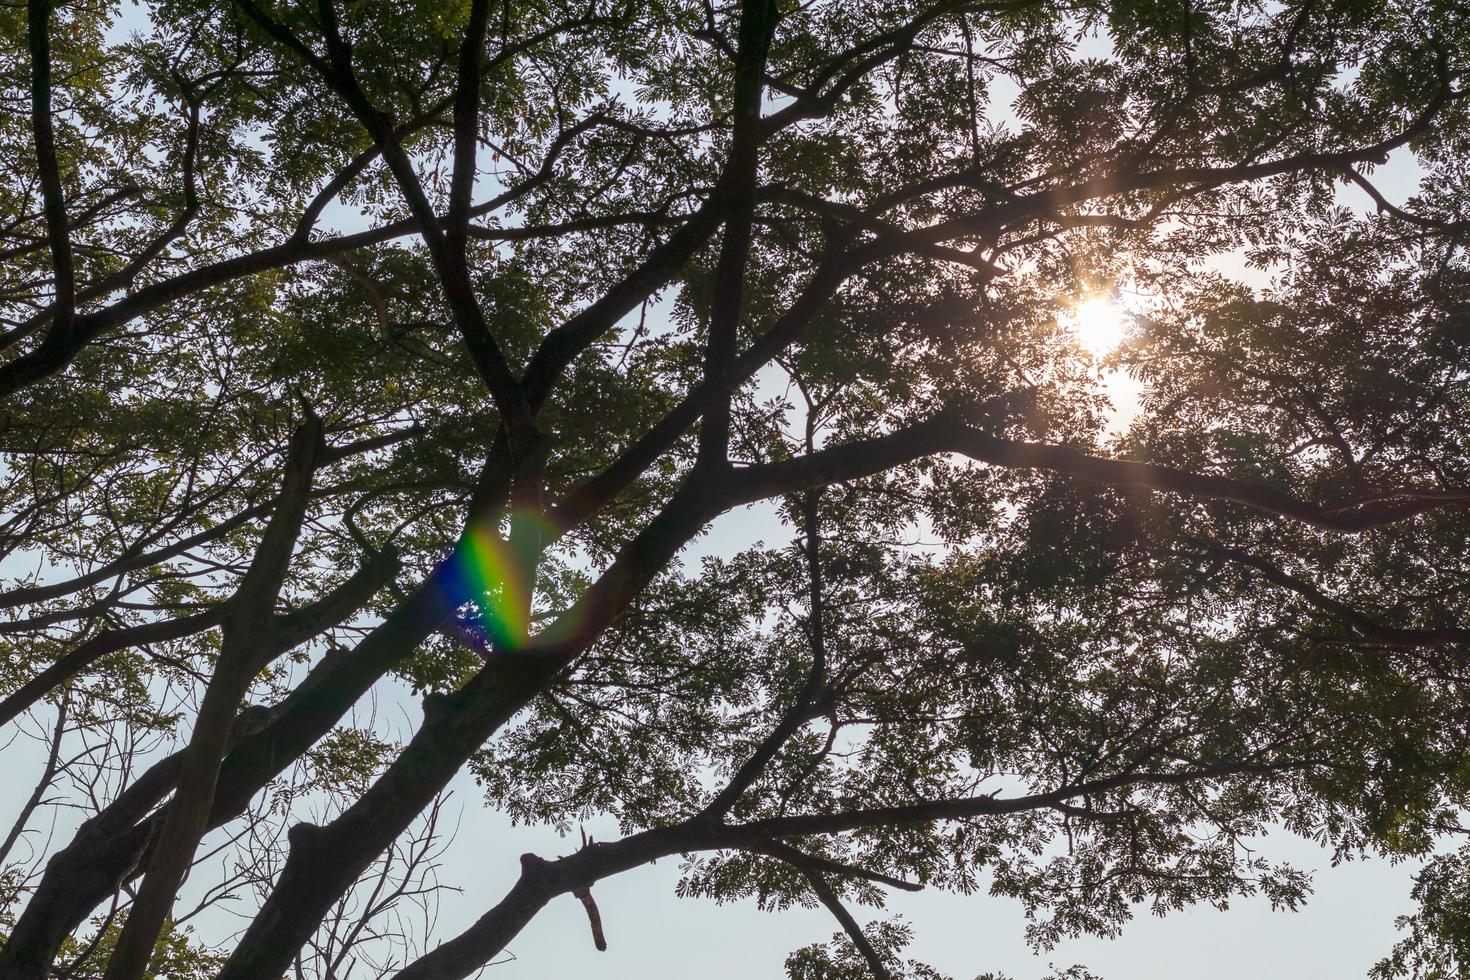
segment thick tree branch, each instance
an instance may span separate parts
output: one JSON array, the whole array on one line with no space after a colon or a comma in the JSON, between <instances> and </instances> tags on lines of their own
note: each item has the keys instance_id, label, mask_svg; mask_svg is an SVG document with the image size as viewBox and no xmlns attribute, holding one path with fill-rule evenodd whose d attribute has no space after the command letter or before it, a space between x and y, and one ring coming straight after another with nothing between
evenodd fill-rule
<instances>
[{"instance_id":1,"label":"thick tree branch","mask_svg":"<svg viewBox=\"0 0 1470 980\"><path fill-rule=\"evenodd\" d=\"M32 133L43 202L43 211L51 254L54 286L54 321L35 353L40 360L55 360L75 343L75 274L62 177L57 156L52 111L52 95L50 29L53 7L51 0L29 0L27 7L28 40L31 59L31 111ZM0 370L0 396L7 392L7 366Z\"/></svg>"},{"instance_id":2,"label":"thick tree branch","mask_svg":"<svg viewBox=\"0 0 1470 980\"><path fill-rule=\"evenodd\" d=\"M924 457L955 452L994 466L1048 470L1094 483L1176 493L1203 499L1237 503L1271 515L1288 518L1328 530L1355 533L1405 520L1440 506L1470 504L1470 490L1443 491L1408 488L1328 505L1309 502L1269 487L1227 477L1193 473L1162 465L1097 457L1067 446L1018 441L994 437L967 423L960 411L948 410L887 435L835 446L792 460L737 469L731 477L733 506L808 487L859 479Z\"/></svg>"},{"instance_id":3,"label":"thick tree branch","mask_svg":"<svg viewBox=\"0 0 1470 980\"><path fill-rule=\"evenodd\" d=\"M734 369L752 233L757 178L760 113L766 60L779 15L773 0L744 0L741 7L733 86L733 127L726 179L719 191L729 199L723 239L715 270L708 337L703 366L706 386L725 393L731 389L726 376ZM730 420L728 393L704 412L698 450L700 466L727 467Z\"/></svg>"},{"instance_id":4,"label":"thick tree branch","mask_svg":"<svg viewBox=\"0 0 1470 980\"><path fill-rule=\"evenodd\" d=\"M198 843L207 830L222 758L225 754L233 720L270 643L270 629L274 607L309 503L312 477L320 460L323 445L321 421L311 412L293 437L280 496L252 560L223 621L220 653L196 716L193 731L182 759L178 788L154 846L146 875L134 900L105 974L105 980L142 980L155 944L172 907L180 884L191 865Z\"/></svg>"},{"instance_id":5,"label":"thick tree branch","mask_svg":"<svg viewBox=\"0 0 1470 980\"><path fill-rule=\"evenodd\" d=\"M892 975L881 957L866 938L861 927L843 905L839 897L817 868L806 862L794 864L802 873L821 902L837 920L866 962L875 980L891 980Z\"/></svg>"},{"instance_id":6,"label":"thick tree branch","mask_svg":"<svg viewBox=\"0 0 1470 980\"><path fill-rule=\"evenodd\" d=\"M54 329L62 338L71 330L75 303L74 271L63 185L56 149L52 112L50 29L53 7L51 0L29 0L27 7L28 40L31 57L31 120L38 172L42 190L43 209L52 257L57 314Z\"/></svg>"}]
</instances>

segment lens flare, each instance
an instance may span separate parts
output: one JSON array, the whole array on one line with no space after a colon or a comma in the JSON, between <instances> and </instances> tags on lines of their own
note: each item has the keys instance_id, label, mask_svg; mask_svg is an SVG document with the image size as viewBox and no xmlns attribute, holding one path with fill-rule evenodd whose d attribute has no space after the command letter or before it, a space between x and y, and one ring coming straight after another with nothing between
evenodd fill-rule
<instances>
[{"instance_id":1,"label":"lens flare","mask_svg":"<svg viewBox=\"0 0 1470 980\"><path fill-rule=\"evenodd\" d=\"M528 571L539 555L541 547L556 539L551 525L539 514L527 512L513 515L511 521L517 539L527 542L526 555L520 557L497 528L481 526L470 527L449 562L444 584L455 606L473 604L477 612L476 622L496 649L515 650L523 648L529 640L533 581Z\"/></svg>"},{"instance_id":2,"label":"lens flare","mask_svg":"<svg viewBox=\"0 0 1470 980\"><path fill-rule=\"evenodd\" d=\"M445 581L449 596L456 606L472 604L477 612L475 619L495 648L516 649L524 644L529 629L524 611L527 607L528 587L522 567L508 544L491 529L470 528L451 557Z\"/></svg>"}]
</instances>

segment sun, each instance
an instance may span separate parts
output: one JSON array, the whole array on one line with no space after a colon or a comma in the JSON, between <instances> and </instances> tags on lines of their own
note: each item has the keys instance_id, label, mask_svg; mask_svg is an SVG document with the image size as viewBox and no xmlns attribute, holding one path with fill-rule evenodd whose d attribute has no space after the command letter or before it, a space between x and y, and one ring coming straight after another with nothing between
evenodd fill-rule
<instances>
[{"instance_id":1,"label":"sun","mask_svg":"<svg viewBox=\"0 0 1470 980\"><path fill-rule=\"evenodd\" d=\"M1077 303L1064 319L1064 324L1073 335L1078 345L1089 352L1094 358L1101 358L1115 349L1124 339L1127 331L1129 315L1105 294L1099 294L1087 298Z\"/></svg>"}]
</instances>

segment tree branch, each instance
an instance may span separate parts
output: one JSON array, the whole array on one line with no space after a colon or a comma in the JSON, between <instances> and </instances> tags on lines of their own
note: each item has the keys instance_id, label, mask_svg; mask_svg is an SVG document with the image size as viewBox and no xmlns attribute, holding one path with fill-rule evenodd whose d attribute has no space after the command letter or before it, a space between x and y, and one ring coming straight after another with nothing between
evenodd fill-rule
<instances>
[{"instance_id":1,"label":"tree branch","mask_svg":"<svg viewBox=\"0 0 1470 980\"><path fill-rule=\"evenodd\" d=\"M809 863L801 862L795 865L803 874L820 901L838 921L850 939L863 957L876 980L891 980L892 975L880 956L867 939L860 926L842 904L839 897L818 870Z\"/></svg>"},{"instance_id":2,"label":"tree branch","mask_svg":"<svg viewBox=\"0 0 1470 980\"><path fill-rule=\"evenodd\" d=\"M221 650L197 714L191 738L183 754L177 790L152 851L150 862L108 965L104 980L141 980L199 841L207 830L221 763L238 707L259 667L268 644L273 611L309 501L312 476L320 459L323 444L321 420L308 410L308 418L293 437L280 496L247 572L232 599L222 625Z\"/></svg>"},{"instance_id":3,"label":"tree branch","mask_svg":"<svg viewBox=\"0 0 1470 980\"><path fill-rule=\"evenodd\" d=\"M1269 487L1227 477L1193 473L1161 465L1093 456L1067 446L1017 441L992 436L966 423L962 412L947 409L928 419L880 437L835 446L792 460L740 468L731 475L731 507L802 488L858 479L928 456L951 451L994 466L1048 470L1095 483L1178 493L1203 499L1237 503L1271 515L1292 519L1328 530L1356 533L1407 519L1440 506L1470 504L1470 490L1423 490L1412 488L1389 491L1328 506L1304 500Z\"/></svg>"}]
</instances>

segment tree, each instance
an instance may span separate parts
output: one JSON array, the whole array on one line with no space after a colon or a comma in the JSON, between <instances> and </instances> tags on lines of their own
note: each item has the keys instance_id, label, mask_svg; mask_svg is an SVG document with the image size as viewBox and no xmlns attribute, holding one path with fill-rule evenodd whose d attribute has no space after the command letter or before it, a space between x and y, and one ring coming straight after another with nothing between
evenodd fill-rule
<instances>
[{"instance_id":1,"label":"tree","mask_svg":"<svg viewBox=\"0 0 1470 980\"><path fill-rule=\"evenodd\" d=\"M1282 823L1342 853L1426 854L1458 826L1467 798L1467 410L1470 13L1441 0L739 2L159 0L138 6L31 1L6 9L3 209L4 719L67 745L67 713L132 749L73 802L86 817L44 855L15 852L0 975L31 979L80 968L114 980L184 969L236 980L338 970L358 891L433 839L414 823L467 765L494 807L538 823L615 816L624 833L554 860L527 853L517 884L459 936L402 937L398 980L472 976L556 895L580 897L598 934L594 884L659 857L686 856L685 894L826 905L843 934L787 961L792 977L936 975L900 957L907 926L858 923L846 903L880 903L884 888L990 888L1025 902L1038 946L1084 931L1113 935L1141 903L1161 911L1256 891L1294 907L1308 884L1248 846L1262 827ZM216 870L203 840L242 821L287 832L286 858L246 864L263 897L233 941L205 950L176 926L181 882ZM1455 858L1430 865L1424 914L1382 974L1463 972L1453 919ZM791 540L695 561L680 554L721 515L760 503ZM1071 309L1127 296L1128 340L1103 356L1084 350ZM423 697L413 733L398 745L351 714L372 691ZM1138 417L1114 432L1106 378L1126 370L1144 387ZM1413 160L1423 179L1408 201L1375 181L1388 161ZM57 780L56 748L16 839Z\"/></svg>"}]
</instances>

